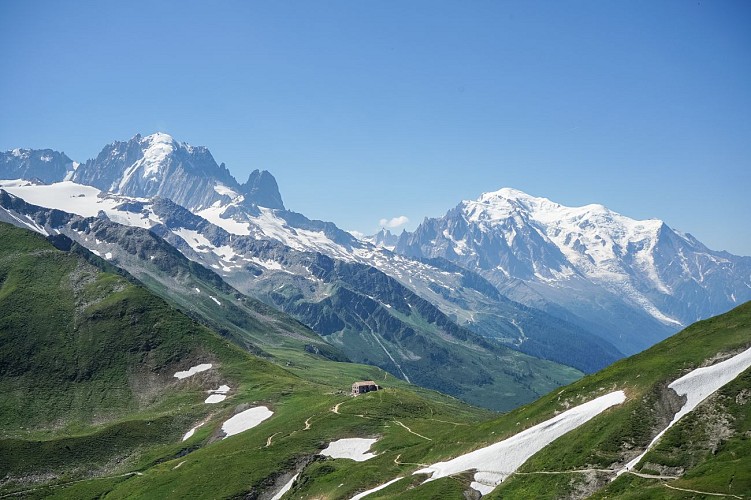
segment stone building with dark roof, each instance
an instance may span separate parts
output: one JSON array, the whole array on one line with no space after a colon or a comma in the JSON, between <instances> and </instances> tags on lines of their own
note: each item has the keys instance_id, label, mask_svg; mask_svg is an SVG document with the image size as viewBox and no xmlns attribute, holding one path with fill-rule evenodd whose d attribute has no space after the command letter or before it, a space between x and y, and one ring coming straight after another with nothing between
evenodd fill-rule
<instances>
[{"instance_id":1,"label":"stone building with dark roof","mask_svg":"<svg viewBox=\"0 0 751 500\"><path fill-rule=\"evenodd\" d=\"M381 388L373 381L361 381L353 383L352 388L352 395L355 396L369 392L376 391Z\"/></svg>"}]
</instances>

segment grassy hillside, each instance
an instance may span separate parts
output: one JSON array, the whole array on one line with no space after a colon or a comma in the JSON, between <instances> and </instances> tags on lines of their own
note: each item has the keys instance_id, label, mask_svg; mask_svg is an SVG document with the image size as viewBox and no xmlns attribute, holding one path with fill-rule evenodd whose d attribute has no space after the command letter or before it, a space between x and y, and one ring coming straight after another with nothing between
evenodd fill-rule
<instances>
[{"instance_id":1,"label":"grassy hillside","mask_svg":"<svg viewBox=\"0 0 751 500\"><path fill-rule=\"evenodd\" d=\"M751 303L747 303L724 315L699 322L645 352L622 361L592 376L587 377L538 403L549 408L612 388L624 389L629 397L626 403L556 441L528 461L519 471L528 475L518 474L502 484L490 498L502 498L529 495L545 498L558 498L569 495L581 496L602 488L595 497L610 498L684 498L688 493L667 487L690 489L721 494L731 493L745 495L751 494L751 446L749 428L751 421L751 405L747 401L751 385L751 373L746 372L712 396L665 434L656 449L647 454L636 471L646 474L681 477L676 480L648 479L625 473L612 482L614 474L605 472L589 472L546 475L535 473L597 469L615 470L640 453L661 428L665 427L681 403L667 385L692 369L719 361L751 346Z\"/></svg>"},{"instance_id":2,"label":"grassy hillside","mask_svg":"<svg viewBox=\"0 0 751 500\"><path fill-rule=\"evenodd\" d=\"M391 421L399 416L407 426L411 419L442 415L465 424L485 418L488 413L430 391L413 392L408 386L374 367L330 361L301 353L296 367L303 378L244 351L169 306L143 288L118 275L102 272L77 254L56 249L40 235L0 223L0 457L0 493L22 492L31 496L97 497L109 491L113 497L162 491L164 496L183 497L198 491L203 496L229 496L272 488L275 478L299 463L308 462L329 440L354 435L390 435L391 443L399 443L408 432ZM378 393L373 416L368 418L344 414L352 400L345 394L353 380L376 379L388 389ZM221 441L221 423L239 410L262 404L274 410L274 417L257 428ZM205 405L206 392L225 383L232 388L224 403ZM173 373L201 363L211 363L213 368L182 381ZM180 441L185 432L200 422L205 422L188 441ZM341 414L330 411L341 402ZM184 489L176 488L173 481L184 482ZM449 430L455 424L439 424Z\"/></svg>"},{"instance_id":3,"label":"grassy hillside","mask_svg":"<svg viewBox=\"0 0 751 500\"><path fill-rule=\"evenodd\" d=\"M5 487L38 475L52 477L90 468L94 471L114 469L143 451L139 449L164 443L185 432L186 426L206 410L193 405L204 397L199 390L218 386L219 381L247 378L246 371L256 372L256 382L272 383L294 377L275 366L248 355L199 324L170 308L165 302L119 276L101 272L77 255L57 250L39 235L0 223L0 405L0 473ZM184 382L174 378L173 373L204 361L222 367ZM244 367L233 376L228 374L238 363Z\"/></svg>"},{"instance_id":4,"label":"grassy hillside","mask_svg":"<svg viewBox=\"0 0 751 500\"><path fill-rule=\"evenodd\" d=\"M698 323L659 345L501 416L463 404L457 400L403 383L375 367L332 361L302 353L288 362L295 373L248 353L179 312L143 288L118 275L102 272L77 254L55 249L39 235L0 224L0 417L0 494L36 498L269 498L296 474L300 474L285 498L347 498L396 478L403 478L367 498L467 498L472 471L428 483L411 473L427 464L455 457L514 435L570 407L615 390L624 390L628 399L550 444L491 493L488 498L690 498L700 496L683 490L751 496L751 375L748 371L710 398L672 429L642 463L638 473L679 479L656 479L625 473L613 481L614 471L639 454L682 404L666 385L696 367L718 361L751 346L751 302L727 314ZM363 462L326 458L318 454L331 441L347 437L376 438L374 458ZM236 413L263 404L274 414L258 426L223 440L222 423ZM347 393L352 380L376 379L385 389L354 398ZM222 384L232 387L225 402L204 404L208 391ZM201 363L212 363L213 368L184 380L175 379L173 373ZM183 442L183 434L196 426L195 434Z\"/></svg>"}]
</instances>

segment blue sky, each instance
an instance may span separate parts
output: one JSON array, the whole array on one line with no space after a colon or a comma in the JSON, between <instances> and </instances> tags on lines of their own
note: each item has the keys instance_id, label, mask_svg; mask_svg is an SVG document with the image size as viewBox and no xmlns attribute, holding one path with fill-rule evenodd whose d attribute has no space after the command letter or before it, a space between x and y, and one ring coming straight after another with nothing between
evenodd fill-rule
<instances>
[{"instance_id":1,"label":"blue sky","mask_svg":"<svg viewBox=\"0 0 751 500\"><path fill-rule=\"evenodd\" d=\"M751 28L751 2L708 1L548 2L461 1L129 2L0 0L0 149L51 147L79 161L95 156L104 144L160 130L193 145L204 145L243 182L253 168L269 169L278 180L286 206L313 218L331 220L344 229L375 233L382 218L408 217L411 230L426 216L438 216L464 199L509 186L571 206L598 202L633 218L661 218L673 227L693 234L712 248L751 256Z\"/></svg>"}]
</instances>

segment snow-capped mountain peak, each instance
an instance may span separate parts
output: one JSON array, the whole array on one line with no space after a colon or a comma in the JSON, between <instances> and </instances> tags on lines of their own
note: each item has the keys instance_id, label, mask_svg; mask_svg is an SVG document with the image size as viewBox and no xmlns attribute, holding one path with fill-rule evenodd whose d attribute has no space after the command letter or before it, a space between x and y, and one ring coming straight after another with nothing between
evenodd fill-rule
<instances>
[{"instance_id":1,"label":"snow-capped mountain peak","mask_svg":"<svg viewBox=\"0 0 751 500\"><path fill-rule=\"evenodd\" d=\"M733 268L748 268L751 259L709 250L693 238L674 231L659 219L638 220L617 213L600 204L570 207L511 188L503 189L482 194L478 199L464 201L441 218L427 219L413 232L401 236L394 251L413 257L444 258L478 272L502 289L511 287L512 297L533 304L542 297L555 303L564 303L574 309L589 300L597 301L606 294L643 312L663 325L677 327L725 310L738 302L751 298L751 280L748 272L737 273ZM736 280L732 275L743 276L744 284L728 288L726 284Z\"/></svg>"},{"instance_id":2,"label":"snow-capped mountain peak","mask_svg":"<svg viewBox=\"0 0 751 500\"><path fill-rule=\"evenodd\" d=\"M137 135L127 141L117 141L106 146L96 158L88 161L77 169L70 179L81 184L90 185L112 193L143 198L158 196L165 197L192 209L209 207L217 202L229 204L240 190L240 186L224 165L218 165L207 148L180 143L167 133L157 132L146 136Z\"/></svg>"},{"instance_id":3,"label":"snow-capped mountain peak","mask_svg":"<svg viewBox=\"0 0 751 500\"><path fill-rule=\"evenodd\" d=\"M142 148L142 158L131 165L125 172L118 184L117 189L113 185L110 191L122 192L135 174L139 174L144 180L157 180L162 170L166 165L169 156L174 152L178 145L170 135L157 132L157 133L144 137L138 140Z\"/></svg>"},{"instance_id":4,"label":"snow-capped mountain peak","mask_svg":"<svg viewBox=\"0 0 751 500\"><path fill-rule=\"evenodd\" d=\"M375 247L382 248L393 251L398 241L398 236L392 233L387 228L382 228L378 233L369 236L359 235L358 239L374 245Z\"/></svg>"}]
</instances>

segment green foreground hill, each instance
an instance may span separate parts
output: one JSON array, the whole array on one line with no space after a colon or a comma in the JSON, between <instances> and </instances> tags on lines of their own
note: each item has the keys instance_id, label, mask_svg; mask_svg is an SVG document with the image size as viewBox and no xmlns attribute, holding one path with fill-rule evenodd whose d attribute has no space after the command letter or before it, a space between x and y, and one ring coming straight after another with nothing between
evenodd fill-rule
<instances>
[{"instance_id":1,"label":"green foreground hill","mask_svg":"<svg viewBox=\"0 0 751 500\"><path fill-rule=\"evenodd\" d=\"M751 346L751 302L724 315L698 323L654 347L504 415L491 414L430 391L406 385L374 367L331 361L303 352L298 359L305 368L294 373L251 354L175 310L143 288L118 275L101 271L77 254L58 250L38 235L0 223L0 496L80 498L269 498L295 475L299 474L285 498L345 498L399 477L404 478L367 498L467 498L473 471L423 484L426 476L411 474L424 466L500 441L574 406L615 390L624 390L627 401L606 411L543 449L490 494L489 498L701 498L710 494L751 496L751 374L749 370L702 403L668 432L631 475L614 473L642 451L682 404L666 385L691 370L723 359ZM362 462L322 457L317 453L333 440L350 437L375 438L375 458ZM267 406L274 414L257 427L224 439L222 423L234 414L254 406ZM354 398L345 393L351 381L360 379L375 379L386 389ZM206 405L207 392L224 384L231 386L226 401ZM175 372L206 362L213 367L181 381L173 376ZM183 442L184 433L197 426L194 434Z\"/></svg>"}]
</instances>

